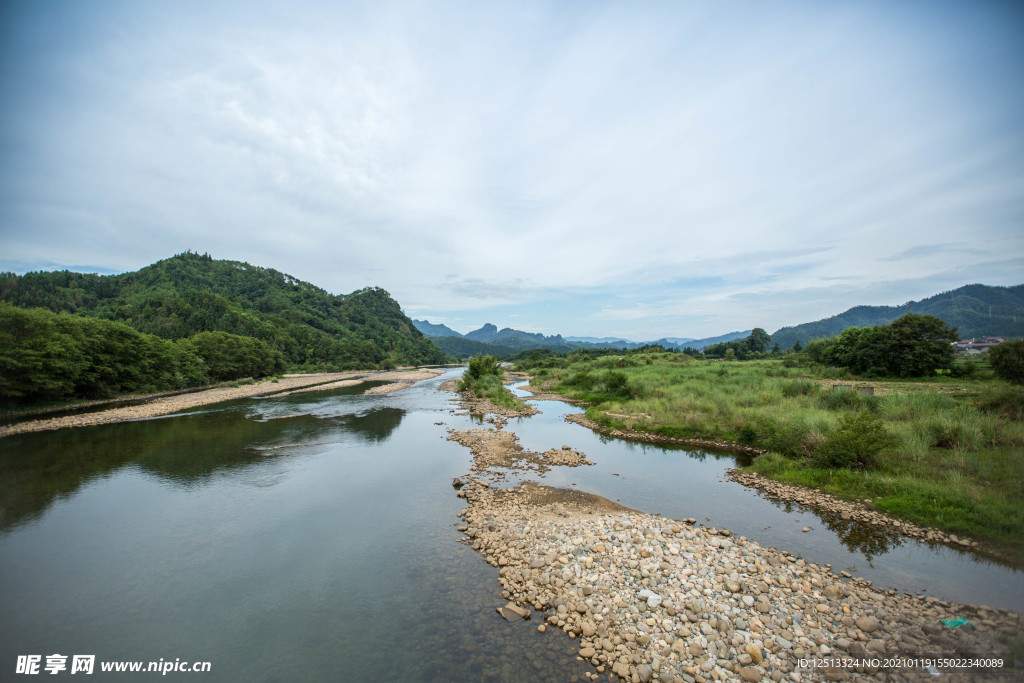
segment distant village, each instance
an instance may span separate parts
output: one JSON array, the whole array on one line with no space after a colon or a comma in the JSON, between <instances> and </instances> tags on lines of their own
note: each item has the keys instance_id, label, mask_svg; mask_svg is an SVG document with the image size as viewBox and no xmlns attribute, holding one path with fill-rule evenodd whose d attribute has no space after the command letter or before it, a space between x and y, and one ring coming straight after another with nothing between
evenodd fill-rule
<instances>
[{"instance_id":1,"label":"distant village","mask_svg":"<svg viewBox=\"0 0 1024 683\"><path fill-rule=\"evenodd\" d=\"M973 339L954 342L955 349L959 355L977 355L987 353L990 348L1006 341L1006 338L1000 337L984 337L979 341Z\"/></svg>"}]
</instances>

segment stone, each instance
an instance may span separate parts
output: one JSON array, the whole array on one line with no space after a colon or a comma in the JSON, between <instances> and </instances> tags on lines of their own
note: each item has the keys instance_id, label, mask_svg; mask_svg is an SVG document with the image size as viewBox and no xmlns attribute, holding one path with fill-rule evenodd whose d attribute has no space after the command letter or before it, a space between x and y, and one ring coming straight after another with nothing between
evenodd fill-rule
<instances>
[{"instance_id":1,"label":"stone","mask_svg":"<svg viewBox=\"0 0 1024 683\"><path fill-rule=\"evenodd\" d=\"M641 683L648 683L651 681L653 674L653 670L650 665L645 663L640 665L637 669L637 674Z\"/></svg>"},{"instance_id":2,"label":"stone","mask_svg":"<svg viewBox=\"0 0 1024 683\"><path fill-rule=\"evenodd\" d=\"M762 673L757 667L745 667L740 670L740 677L745 681L752 683L756 683L762 679Z\"/></svg>"},{"instance_id":3,"label":"stone","mask_svg":"<svg viewBox=\"0 0 1024 683\"><path fill-rule=\"evenodd\" d=\"M873 652L879 654L885 654L886 648L884 641L880 639L872 639L868 641L865 647L866 651Z\"/></svg>"},{"instance_id":4,"label":"stone","mask_svg":"<svg viewBox=\"0 0 1024 683\"><path fill-rule=\"evenodd\" d=\"M750 657L754 664L760 664L763 658L762 652L757 646L751 643L746 646L745 651Z\"/></svg>"},{"instance_id":5,"label":"stone","mask_svg":"<svg viewBox=\"0 0 1024 683\"><path fill-rule=\"evenodd\" d=\"M589 660L595 656L596 652L595 648L588 646L580 649L579 654L582 657Z\"/></svg>"},{"instance_id":6,"label":"stone","mask_svg":"<svg viewBox=\"0 0 1024 683\"><path fill-rule=\"evenodd\" d=\"M862 631L866 633L871 633L875 631L879 628L879 622L875 617L867 616L856 619L856 626Z\"/></svg>"},{"instance_id":7,"label":"stone","mask_svg":"<svg viewBox=\"0 0 1024 683\"><path fill-rule=\"evenodd\" d=\"M519 606L509 601L502 609L507 612L517 615L523 619L529 619L530 615L530 610Z\"/></svg>"}]
</instances>

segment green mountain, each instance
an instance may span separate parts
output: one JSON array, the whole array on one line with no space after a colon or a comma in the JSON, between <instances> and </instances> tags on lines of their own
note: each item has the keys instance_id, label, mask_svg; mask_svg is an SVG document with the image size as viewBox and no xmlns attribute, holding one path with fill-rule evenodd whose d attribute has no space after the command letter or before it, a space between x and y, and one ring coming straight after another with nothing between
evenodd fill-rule
<instances>
[{"instance_id":1,"label":"green mountain","mask_svg":"<svg viewBox=\"0 0 1024 683\"><path fill-rule=\"evenodd\" d=\"M1024 337L1024 285L1008 287L994 287L978 284L971 284L918 301L911 301L899 306L858 306L832 317L791 327L784 327L772 334L772 340L783 349L791 348L797 340L804 344L813 339L831 337L850 327L871 327L889 324L906 313L933 315L958 329L960 338L974 338L986 336Z\"/></svg>"},{"instance_id":2,"label":"green mountain","mask_svg":"<svg viewBox=\"0 0 1024 683\"><path fill-rule=\"evenodd\" d=\"M445 362L447 356L419 331L385 290L367 287L347 295L333 295L320 288L272 269L188 252L158 262L134 272L111 276L70 272L36 272L18 276L8 272L0 276L0 300L24 308L35 307L122 322L140 332L171 340L187 338L202 332L221 332L258 339L282 354L287 368L310 370L336 370Z\"/></svg>"}]
</instances>

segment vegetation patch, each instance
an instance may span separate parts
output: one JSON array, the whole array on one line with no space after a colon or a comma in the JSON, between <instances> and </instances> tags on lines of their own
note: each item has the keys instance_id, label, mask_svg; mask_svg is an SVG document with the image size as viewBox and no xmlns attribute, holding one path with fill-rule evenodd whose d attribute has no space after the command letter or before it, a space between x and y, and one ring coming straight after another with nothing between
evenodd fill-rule
<instances>
[{"instance_id":1,"label":"vegetation patch","mask_svg":"<svg viewBox=\"0 0 1024 683\"><path fill-rule=\"evenodd\" d=\"M533 410L523 400L516 397L504 386L504 372L499 361L493 356L478 356L470 359L467 369L458 385L458 391L465 393L470 393L477 398L486 399L497 406L516 411L528 411Z\"/></svg>"},{"instance_id":2,"label":"vegetation patch","mask_svg":"<svg viewBox=\"0 0 1024 683\"><path fill-rule=\"evenodd\" d=\"M730 442L770 452L755 459L751 468L760 474L791 483L819 488L841 498L870 498L879 509L920 524L984 541L1008 554L1024 558L1024 387L997 380L945 375L926 379L879 379L853 387L833 387L823 366L789 366L783 359L743 361L670 360L675 354L621 352L614 358L576 353L559 358L545 357L535 366L524 358L516 367L531 373L534 382L570 398L595 402L587 410L587 419L607 430L626 430L662 437ZM608 372L620 374L609 382ZM870 386L875 395L860 391Z\"/></svg>"}]
</instances>

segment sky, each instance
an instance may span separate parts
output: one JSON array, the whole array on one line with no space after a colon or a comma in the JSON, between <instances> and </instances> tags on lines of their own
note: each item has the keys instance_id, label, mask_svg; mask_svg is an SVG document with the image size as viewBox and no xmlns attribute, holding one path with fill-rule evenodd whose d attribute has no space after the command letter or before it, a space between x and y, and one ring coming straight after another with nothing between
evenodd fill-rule
<instances>
[{"instance_id":1,"label":"sky","mask_svg":"<svg viewBox=\"0 0 1024 683\"><path fill-rule=\"evenodd\" d=\"M549 334L630 338L703 337L756 327L772 330L837 314L856 304L897 305L971 283L1004 286L1024 283L1024 2L731 1L291 2L4 0L0 14L0 271L66 269L109 274L130 271L187 250L273 268L341 295L369 285L386 288L409 315L467 332L488 323Z\"/></svg>"}]
</instances>

